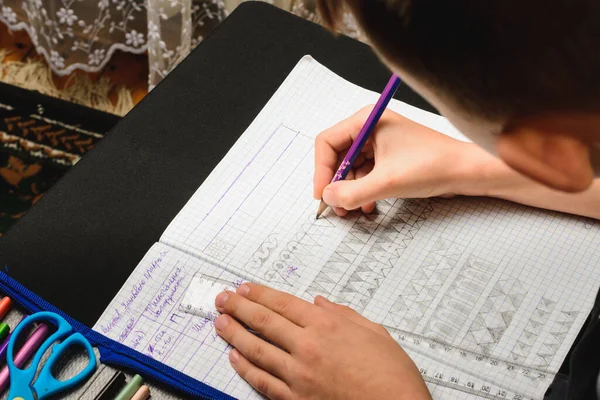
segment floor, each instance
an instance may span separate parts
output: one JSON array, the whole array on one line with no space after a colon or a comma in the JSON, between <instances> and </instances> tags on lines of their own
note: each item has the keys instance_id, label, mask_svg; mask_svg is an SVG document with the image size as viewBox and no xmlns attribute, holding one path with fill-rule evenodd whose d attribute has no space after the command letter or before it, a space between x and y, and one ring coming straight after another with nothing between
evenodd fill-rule
<instances>
[{"instance_id":1,"label":"floor","mask_svg":"<svg viewBox=\"0 0 600 400\"><path fill-rule=\"evenodd\" d=\"M117 102L117 94L121 87L127 88L131 93L135 105L147 94L148 66L148 60L146 55L138 55L117 51L103 70L96 73L87 73L83 71L75 71L71 75L61 77L55 74L53 76L56 87L62 89L72 75L87 75L93 82L103 77L108 77L113 86L109 94L109 98L113 104ZM34 60L46 63L44 59L36 53L35 49L26 31L18 31L10 32L6 26L0 23L0 50L4 50L8 53L3 62Z\"/></svg>"}]
</instances>

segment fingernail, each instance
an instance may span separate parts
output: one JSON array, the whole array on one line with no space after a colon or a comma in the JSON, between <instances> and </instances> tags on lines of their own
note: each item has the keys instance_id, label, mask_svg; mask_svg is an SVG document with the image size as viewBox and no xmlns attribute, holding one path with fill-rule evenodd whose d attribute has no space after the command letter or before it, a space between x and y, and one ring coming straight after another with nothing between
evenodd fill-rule
<instances>
[{"instance_id":1,"label":"fingernail","mask_svg":"<svg viewBox=\"0 0 600 400\"><path fill-rule=\"evenodd\" d=\"M218 317L215 322L215 328L220 331L224 330L227 325L228 325L229 321L229 317L225 315L222 315Z\"/></svg>"},{"instance_id":2,"label":"fingernail","mask_svg":"<svg viewBox=\"0 0 600 400\"><path fill-rule=\"evenodd\" d=\"M324 202L331 207L336 207L340 206L337 203L332 190L328 188L325 188L324 192L322 197Z\"/></svg>"},{"instance_id":3,"label":"fingernail","mask_svg":"<svg viewBox=\"0 0 600 400\"><path fill-rule=\"evenodd\" d=\"M245 297L246 296L247 296L250 290L250 287L246 284L241 284L237 289L237 294L238 294Z\"/></svg>"},{"instance_id":4,"label":"fingernail","mask_svg":"<svg viewBox=\"0 0 600 400\"><path fill-rule=\"evenodd\" d=\"M235 349L233 349L229 354L229 359L231 363L235 363L238 361L239 357L239 352Z\"/></svg>"},{"instance_id":5,"label":"fingernail","mask_svg":"<svg viewBox=\"0 0 600 400\"><path fill-rule=\"evenodd\" d=\"M215 303L218 308L223 307L229 296L228 294L229 293L223 292L216 297Z\"/></svg>"}]
</instances>

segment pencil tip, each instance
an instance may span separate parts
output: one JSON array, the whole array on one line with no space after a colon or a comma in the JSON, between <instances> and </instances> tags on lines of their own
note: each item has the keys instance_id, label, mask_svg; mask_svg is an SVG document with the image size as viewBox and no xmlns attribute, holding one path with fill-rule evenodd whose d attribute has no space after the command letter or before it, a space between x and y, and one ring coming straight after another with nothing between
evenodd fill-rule
<instances>
[{"instance_id":1,"label":"pencil tip","mask_svg":"<svg viewBox=\"0 0 600 400\"><path fill-rule=\"evenodd\" d=\"M321 200L318 211L317 211L315 220L318 220L323 213L327 208L328 206L325 202Z\"/></svg>"}]
</instances>

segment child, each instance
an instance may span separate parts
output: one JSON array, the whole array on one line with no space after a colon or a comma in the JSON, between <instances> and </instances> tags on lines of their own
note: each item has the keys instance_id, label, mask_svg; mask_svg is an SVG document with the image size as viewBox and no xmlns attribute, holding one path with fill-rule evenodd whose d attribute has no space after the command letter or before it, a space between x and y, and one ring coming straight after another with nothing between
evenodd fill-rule
<instances>
[{"instance_id":1,"label":"child","mask_svg":"<svg viewBox=\"0 0 600 400\"><path fill-rule=\"evenodd\" d=\"M370 110L364 110L319 135L316 145L315 198L323 198L341 216L354 209L372 212L376 200L392 197L417 197L467 195L494 196L538 207L600 218L600 183L593 178L600 169L600 33L600 2L592 0L561 2L554 0L496 0L480 1L458 0L346 0L345 5L352 12L382 59L409 85L416 90L476 144L458 142L388 111L384 114L349 180L328 185L337 167L339 155L348 149ZM215 324L218 333L236 348L229 355L235 370L260 392L273 399L430 399L423 379L411 359L382 328L349 309L319 297L311 304L287 294L253 284L244 284L234 293L220 293L215 302L222 314ZM551 395L555 398L595 399L600 362L600 303L597 299L590 322L571 357L569 381L556 383ZM334 29L342 8L340 0L319 0L324 22ZM236 320L242 321L279 346L276 347L247 332Z\"/></svg>"}]
</instances>

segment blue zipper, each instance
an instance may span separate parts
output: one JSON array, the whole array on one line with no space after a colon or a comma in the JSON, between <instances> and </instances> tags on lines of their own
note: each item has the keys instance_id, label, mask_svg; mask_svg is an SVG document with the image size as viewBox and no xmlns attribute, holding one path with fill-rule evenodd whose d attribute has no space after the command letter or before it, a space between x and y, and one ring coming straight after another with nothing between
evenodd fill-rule
<instances>
[{"instance_id":1,"label":"blue zipper","mask_svg":"<svg viewBox=\"0 0 600 400\"><path fill-rule=\"evenodd\" d=\"M32 313L43 311L49 311L59 314L72 325L75 331L79 332L87 338L93 346L98 348L100 355L100 361L104 364L132 370L141 375L149 377L193 398L209 400L233 400L234 398L220 391L190 377L145 355L122 344L106 337L67 315L56 307L49 303L2 271L0 271L0 290L26 311Z\"/></svg>"}]
</instances>

